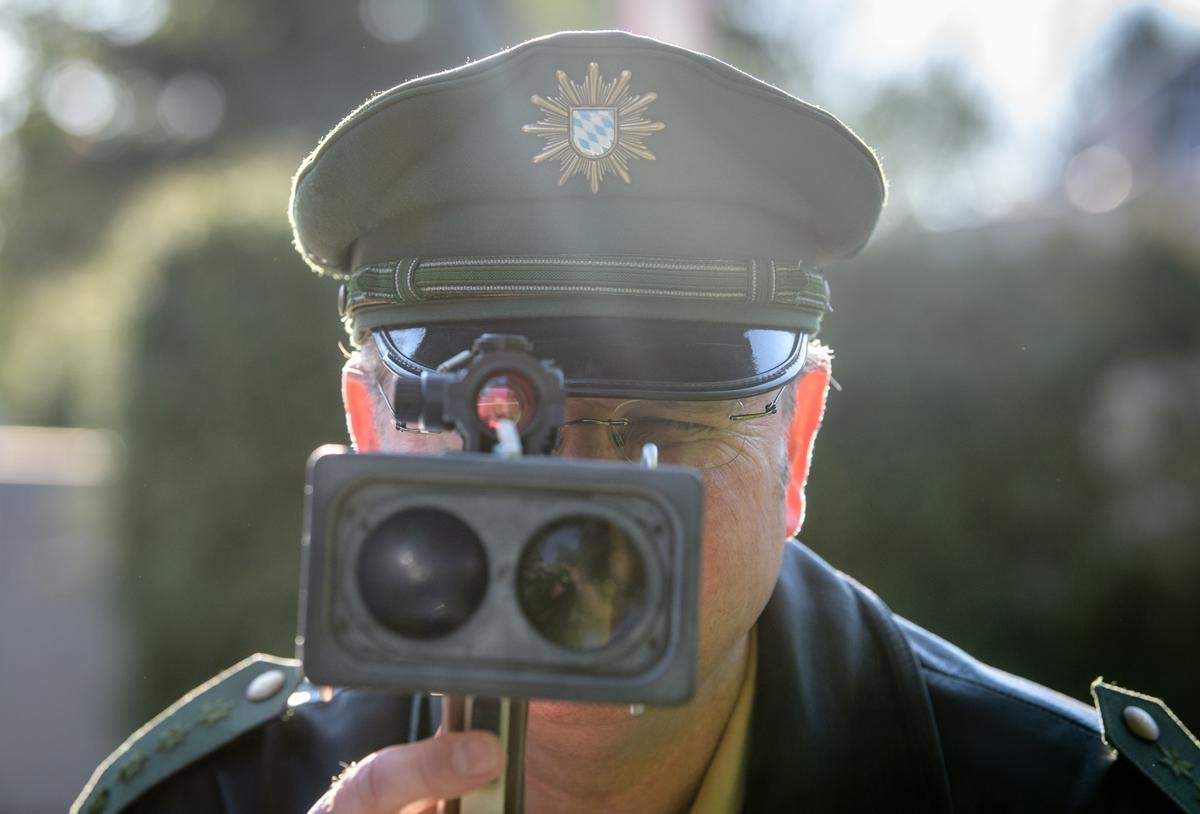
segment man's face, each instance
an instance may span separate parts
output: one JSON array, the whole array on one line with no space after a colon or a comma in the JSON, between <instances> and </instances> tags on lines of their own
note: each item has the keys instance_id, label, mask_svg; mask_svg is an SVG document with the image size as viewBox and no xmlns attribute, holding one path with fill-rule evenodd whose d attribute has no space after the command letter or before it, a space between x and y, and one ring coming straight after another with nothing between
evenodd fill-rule
<instances>
[{"instance_id":1,"label":"man's face","mask_svg":"<svg viewBox=\"0 0 1200 814\"><path fill-rule=\"evenodd\" d=\"M730 414L761 411L775 396L774 392L743 401L710 402L697 411L697 403L646 402L633 412L644 420L696 423L699 438L714 428L721 430L735 429L746 437L735 459L717 468L703 470L705 497L701 568L698 684L702 685L735 649L735 645L753 625L775 586L786 536L784 471L786 426L779 413L737 423L736 428L728 418ZM605 427L587 424L570 427L557 454L567 458L618 459ZM412 454L431 454L462 449L455 433L425 434L388 431L379 438L382 451ZM567 419L607 418L622 401L603 399L567 399Z\"/></svg>"}]
</instances>

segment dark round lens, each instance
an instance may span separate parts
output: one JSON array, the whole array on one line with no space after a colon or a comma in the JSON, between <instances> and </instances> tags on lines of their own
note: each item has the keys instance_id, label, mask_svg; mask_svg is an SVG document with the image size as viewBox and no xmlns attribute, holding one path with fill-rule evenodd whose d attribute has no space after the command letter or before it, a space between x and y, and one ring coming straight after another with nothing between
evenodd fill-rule
<instances>
[{"instance_id":1,"label":"dark round lens","mask_svg":"<svg viewBox=\"0 0 1200 814\"><path fill-rule=\"evenodd\" d=\"M618 639L635 627L646 613L646 589L643 563L637 550L619 527L600 517L575 517L559 521L541 530L527 545L520 560L517 581L518 596L523 612L535 628L551 642L572 650L585 651L601 648Z\"/></svg>"},{"instance_id":2,"label":"dark round lens","mask_svg":"<svg viewBox=\"0 0 1200 814\"><path fill-rule=\"evenodd\" d=\"M490 429L495 430L501 419L508 419L520 427L524 419L536 412L536 405L531 386L521 377L510 374L501 374L491 378L483 384L476 397L476 411L481 422Z\"/></svg>"},{"instance_id":3,"label":"dark round lens","mask_svg":"<svg viewBox=\"0 0 1200 814\"><path fill-rule=\"evenodd\" d=\"M476 534L460 519L446 512L429 507L398 512L372 530L361 548L357 565L357 577L361 595L371 614L384 626L406 637L422 639L441 637L456 629L474 613L483 599L488 582L486 553Z\"/></svg>"}]
</instances>

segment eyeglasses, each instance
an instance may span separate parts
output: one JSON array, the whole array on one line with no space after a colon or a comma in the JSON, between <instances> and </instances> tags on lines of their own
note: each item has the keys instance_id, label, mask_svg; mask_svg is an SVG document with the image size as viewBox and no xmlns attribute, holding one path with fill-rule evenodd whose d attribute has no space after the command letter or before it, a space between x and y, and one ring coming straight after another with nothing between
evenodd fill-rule
<instances>
[{"instance_id":1,"label":"eyeglasses","mask_svg":"<svg viewBox=\"0 0 1200 814\"><path fill-rule=\"evenodd\" d=\"M748 433L743 429L747 423L777 414L781 389L771 394L761 409L756 410L750 400L717 402L681 402L646 400L631 400L619 403L607 417L585 417L567 421L561 429L555 451L560 452L571 443L571 438L588 427L604 427L611 450L617 457L635 463L641 461L642 447L651 442L658 447L658 462L709 470L728 464L737 458L744 449ZM394 416L395 412L380 374L376 376L375 383L385 403ZM397 420L394 427L401 432L423 432L402 424Z\"/></svg>"},{"instance_id":2,"label":"eyeglasses","mask_svg":"<svg viewBox=\"0 0 1200 814\"><path fill-rule=\"evenodd\" d=\"M577 418L564 423L556 452L569 445L571 436L586 427L604 427L612 450L618 457L631 462L639 462L644 444L653 443L658 447L658 462L688 466L703 470L714 469L732 462L743 452L748 435L743 428L746 423L777 414L781 389L758 411L748 401L726 402L696 402L684 403L664 401L632 400L617 405L609 416L604 418Z\"/></svg>"}]
</instances>

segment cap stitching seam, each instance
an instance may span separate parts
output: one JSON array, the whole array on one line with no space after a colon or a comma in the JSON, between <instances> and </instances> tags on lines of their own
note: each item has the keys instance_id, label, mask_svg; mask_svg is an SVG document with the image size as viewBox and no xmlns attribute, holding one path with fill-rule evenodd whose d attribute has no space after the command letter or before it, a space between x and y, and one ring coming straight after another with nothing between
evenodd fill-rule
<instances>
[{"instance_id":1,"label":"cap stitching seam","mask_svg":"<svg viewBox=\"0 0 1200 814\"><path fill-rule=\"evenodd\" d=\"M405 260L401 259L396 263L394 275L394 289L401 302L418 302L423 299L417 293L413 284L413 274L419 259L414 257L409 261L402 283L401 273Z\"/></svg>"},{"instance_id":2,"label":"cap stitching seam","mask_svg":"<svg viewBox=\"0 0 1200 814\"><path fill-rule=\"evenodd\" d=\"M424 269L460 268L478 266L533 265L551 265L591 267L595 266L621 268L690 271L744 271L747 264L721 261L671 262L621 259L623 258L603 259L577 258L545 256L490 256L454 259L428 259L421 264Z\"/></svg>"},{"instance_id":3,"label":"cap stitching seam","mask_svg":"<svg viewBox=\"0 0 1200 814\"><path fill-rule=\"evenodd\" d=\"M576 292L660 296L686 298L746 299L742 292L713 292L687 291L675 289L651 289L620 287L576 285L552 285L540 286L495 284L481 285L433 285L423 286L425 293L572 293Z\"/></svg>"}]
</instances>

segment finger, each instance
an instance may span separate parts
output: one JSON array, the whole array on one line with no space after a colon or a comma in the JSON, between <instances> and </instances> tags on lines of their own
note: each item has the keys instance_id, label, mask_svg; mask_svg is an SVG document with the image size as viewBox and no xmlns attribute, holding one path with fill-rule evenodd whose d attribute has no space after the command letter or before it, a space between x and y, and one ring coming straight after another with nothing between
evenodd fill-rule
<instances>
[{"instance_id":1,"label":"finger","mask_svg":"<svg viewBox=\"0 0 1200 814\"><path fill-rule=\"evenodd\" d=\"M484 785L499 775L503 765L503 750L498 737L488 732L473 731L451 733L414 743L385 748L350 766L313 807L308 814L393 814L405 805L427 799L453 799Z\"/></svg>"}]
</instances>

